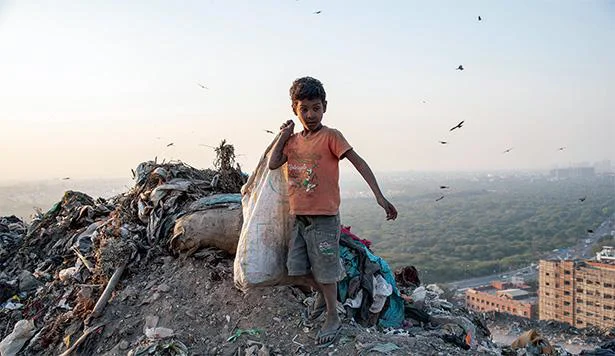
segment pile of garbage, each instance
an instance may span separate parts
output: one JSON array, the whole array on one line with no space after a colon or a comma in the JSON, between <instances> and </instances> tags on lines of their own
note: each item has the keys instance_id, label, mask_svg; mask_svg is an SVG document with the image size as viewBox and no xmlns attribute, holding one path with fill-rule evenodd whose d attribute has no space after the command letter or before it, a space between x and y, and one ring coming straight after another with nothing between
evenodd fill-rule
<instances>
[{"instance_id":1,"label":"pile of garbage","mask_svg":"<svg viewBox=\"0 0 615 356\"><path fill-rule=\"evenodd\" d=\"M548 342L553 345L554 351L556 355L558 350L564 347L578 349L591 349L595 345L599 345L615 338L615 328L611 329L603 329L593 326L580 329L562 322L551 320L532 320L505 313L491 312L486 312L484 315L487 326L494 332L504 335L508 335L517 337L517 339L522 338L525 333L535 330L538 335L543 335L545 342L548 337Z\"/></svg>"},{"instance_id":2,"label":"pile of garbage","mask_svg":"<svg viewBox=\"0 0 615 356\"><path fill-rule=\"evenodd\" d=\"M107 200L100 198L95 199L81 192L69 191L45 213L39 212L34 215L29 226L14 216L0 218L0 295L1 299L0 328L3 337L13 341L4 341L0 349L0 355L10 354L5 348L6 344L16 345L15 334L20 333L29 342L23 352L27 354L56 354L51 347L60 344L76 346L78 337L87 335L101 328L92 326L93 321L102 315L106 304L123 275L137 273L154 258L172 253L178 254L194 248L190 241L194 234L186 237L181 234L175 236L174 245L170 246L176 224L196 213L215 209L233 210L233 199L205 199L212 196L229 192L238 193L247 176L227 161L219 161L220 170L199 170L180 162L159 163L154 161L140 163L133 173L136 184L130 191ZM232 146L223 142L219 148L226 159L234 159Z\"/></svg>"},{"instance_id":3,"label":"pile of garbage","mask_svg":"<svg viewBox=\"0 0 615 356\"><path fill-rule=\"evenodd\" d=\"M249 355L378 354L501 355L503 350L492 342L486 322L481 315L456 307L444 298L444 291L436 285L422 285L416 268L409 266L394 271L370 249L371 243L351 233L349 227L342 228L341 253L347 275L338 288L339 309L345 325L337 342L325 349L316 349L315 336L324 315L313 317L315 299L312 293L292 286L255 288L243 293L233 283L233 260L242 225L241 188L248 178L234 162L233 147L223 142L217 150L219 156L214 169L199 170L181 162L143 162L133 171L135 186L127 192L109 199L93 198L81 192L69 191L46 212L37 212L29 225L14 216L0 218L0 355L193 355Z\"/></svg>"}]
</instances>

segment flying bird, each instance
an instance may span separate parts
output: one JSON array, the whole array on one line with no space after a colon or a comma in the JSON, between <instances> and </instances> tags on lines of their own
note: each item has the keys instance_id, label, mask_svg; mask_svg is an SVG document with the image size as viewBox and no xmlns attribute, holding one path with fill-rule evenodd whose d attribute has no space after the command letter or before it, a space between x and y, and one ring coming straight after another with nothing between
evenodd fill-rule
<instances>
[{"instance_id":1,"label":"flying bird","mask_svg":"<svg viewBox=\"0 0 615 356\"><path fill-rule=\"evenodd\" d=\"M174 143L170 143L165 146L168 147L175 145L174 144Z\"/></svg>"},{"instance_id":2,"label":"flying bird","mask_svg":"<svg viewBox=\"0 0 615 356\"><path fill-rule=\"evenodd\" d=\"M581 198L579 198L580 203L581 202L584 202L586 200L586 196L585 196Z\"/></svg>"},{"instance_id":3,"label":"flying bird","mask_svg":"<svg viewBox=\"0 0 615 356\"><path fill-rule=\"evenodd\" d=\"M320 10L313 12L313 14L321 14L322 11Z\"/></svg>"},{"instance_id":4,"label":"flying bird","mask_svg":"<svg viewBox=\"0 0 615 356\"><path fill-rule=\"evenodd\" d=\"M459 65L456 69L456 70L460 70L463 71L464 69L463 65Z\"/></svg>"},{"instance_id":5,"label":"flying bird","mask_svg":"<svg viewBox=\"0 0 615 356\"><path fill-rule=\"evenodd\" d=\"M595 232L591 229L587 229L587 232L589 233L593 233Z\"/></svg>"},{"instance_id":6,"label":"flying bird","mask_svg":"<svg viewBox=\"0 0 615 356\"><path fill-rule=\"evenodd\" d=\"M446 141L439 141L440 144L444 144L442 145L449 143Z\"/></svg>"},{"instance_id":7,"label":"flying bird","mask_svg":"<svg viewBox=\"0 0 615 356\"><path fill-rule=\"evenodd\" d=\"M505 150L504 149L503 153L507 153L511 151L513 148L509 148Z\"/></svg>"},{"instance_id":8,"label":"flying bird","mask_svg":"<svg viewBox=\"0 0 615 356\"><path fill-rule=\"evenodd\" d=\"M197 85L204 89L209 89L209 88L199 83L197 83Z\"/></svg>"},{"instance_id":9,"label":"flying bird","mask_svg":"<svg viewBox=\"0 0 615 356\"><path fill-rule=\"evenodd\" d=\"M556 150L561 151L562 151L566 149L566 147L560 147Z\"/></svg>"},{"instance_id":10,"label":"flying bird","mask_svg":"<svg viewBox=\"0 0 615 356\"><path fill-rule=\"evenodd\" d=\"M440 197L435 200L436 202L442 200L444 197L444 195Z\"/></svg>"},{"instance_id":11,"label":"flying bird","mask_svg":"<svg viewBox=\"0 0 615 356\"><path fill-rule=\"evenodd\" d=\"M482 20L481 16L478 16L478 21L481 21Z\"/></svg>"},{"instance_id":12,"label":"flying bird","mask_svg":"<svg viewBox=\"0 0 615 356\"><path fill-rule=\"evenodd\" d=\"M66 177L62 178L62 180L68 180L71 178L69 177Z\"/></svg>"},{"instance_id":13,"label":"flying bird","mask_svg":"<svg viewBox=\"0 0 615 356\"><path fill-rule=\"evenodd\" d=\"M463 125L464 121L462 121L460 122L455 126L453 127L448 131L452 131L458 128L461 128Z\"/></svg>"},{"instance_id":14,"label":"flying bird","mask_svg":"<svg viewBox=\"0 0 615 356\"><path fill-rule=\"evenodd\" d=\"M266 132L272 134L274 134L274 132L270 130L263 130Z\"/></svg>"},{"instance_id":15,"label":"flying bird","mask_svg":"<svg viewBox=\"0 0 615 356\"><path fill-rule=\"evenodd\" d=\"M449 186L441 185L440 188L441 189L447 189L451 187Z\"/></svg>"}]
</instances>

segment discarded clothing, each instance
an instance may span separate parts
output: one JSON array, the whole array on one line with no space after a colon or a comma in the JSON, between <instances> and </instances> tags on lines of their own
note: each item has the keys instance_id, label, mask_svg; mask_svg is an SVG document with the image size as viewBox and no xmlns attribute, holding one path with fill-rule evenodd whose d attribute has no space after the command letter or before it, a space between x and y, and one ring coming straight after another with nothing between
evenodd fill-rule
<instances>
[{"instance_id":1,"label":"discarded clothing","mask_svg":"<svg viewBox=\"0 0 615 356\"><path fill-rule=\"evenodd\" d=\"M376 274L373 279L374 279L373 286L374 284L372 299L373 297L373 301L369 309L370 313L379 313L381 312L388 297L392 294L393 288L380 274Z\"/></svg>"},{"instance_id":2,"label":"discarded clothing","mask_svg":"<svg viewBox=\"0 0 615 356\"><path fill-rule=\"evenodd\" d=\"M356 309L360 308L363 300L363 290L361 289L356 293L355 297L351 298L347 298L343 305L345 307L349 307L355 309Z\"/></svg>"},{"instance_id":3,"label":"discarded clothing","mask_svg":"<svg viewBox=\"0 0 615 356\"><path fill-rule=\"evenodd\" d=\"M422 323L427 323L431 320L429 314L411 304L407 304L404 309L406 317L413 319Z\"/></svg>"},{"instance_id":4,"label":"discarded clothing","mask_svg":"<svg viewBox=\"0 0 615 356\"><path fill-rule=\"evenodd\" d=\"M342 226L342 228L341 232L351 237L352 239L361 243L369 249L371 248L372 243L371 241L366 239L362 239L350 232L351 226Z\"/></svg>"},{"instance_id":5,"label":"discarded clothing","mask_svg":"<svg viewBox=\"0 0 615 356\"><path fill-rule=\"evenodd\" d=\"M208 208L216 205L227 204L241 204L241 194L237 193L237 194L226 193L228 194L216 194L209 196L201 198L191 204L188 209L190 211L195 211Z\"/></svg>"},{"instance_id":6,"label":"discarded clothing","mask_svg":"<svg viewBox=\"0 0 615 356\"><path fill-rule=\"evenodd\" d=\"M395 279L397 283L398 287L410 287L417 288L421 283L419 278L417 269L413 266L406 266L404 267L400 267L396 269L394 273L395 275Z\"/></svg>"},{"instance_id":7,"label":"discarded clothing","mask_svg":"<svg viewBox=\"0 0 615 356\"><path fill-rule=\"evenodd\" d=\"M382 327L399 327L402 323L404 319L404 302L396 286L394 276L386 261L375 255L362 243L354 239L346 233L342 232L340 238L340 253L346 272L346 276L342 281L338 282L338 300L344 301L348 298L354 298L355 295L349 295L349 286L352 279L358 276L360 281L360 287L366 291L359 315L359 319L366 321L369 320L369 309L373 303L374 276L377 272L381 274L385 281L391 285L392 289L392 293L388 298L380 314L380 318L378 322Z\"/></svg>"}]
</instances>

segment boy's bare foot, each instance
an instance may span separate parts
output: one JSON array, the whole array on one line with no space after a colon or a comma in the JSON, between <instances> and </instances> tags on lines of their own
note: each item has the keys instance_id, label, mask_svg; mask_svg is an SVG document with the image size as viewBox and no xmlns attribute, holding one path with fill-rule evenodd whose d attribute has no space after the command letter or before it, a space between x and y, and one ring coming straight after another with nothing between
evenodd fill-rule
<instances>
[{"instance_id":1,"label":"boy's bare foot","mask_svg":"<svg viewBox=\"0 0 615 356\"><path fill-rule=\"evenodd\" d=\"M317 344L322 347L326 347L333 343L339 334L341 327L341 322L336 311L335 314L328 314L324 324L320 330L317 335Z\"/></svg>"}]
</instances>

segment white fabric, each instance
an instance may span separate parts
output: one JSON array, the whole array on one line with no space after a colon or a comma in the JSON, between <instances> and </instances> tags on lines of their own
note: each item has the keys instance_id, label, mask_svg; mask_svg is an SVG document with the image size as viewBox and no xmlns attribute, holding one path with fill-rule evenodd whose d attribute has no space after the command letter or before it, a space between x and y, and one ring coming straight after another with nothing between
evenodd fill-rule
<instances>
[{"instance_id":1,"label":"white fabric","mask_svg":"<svg viewBox=\"0 0 615 356\"><path fill-rule=\"evenodd\" d=\"M363 291L361 288L357 293L355 297L351 299L352 298L347 298L345 302L344 301L344 306L348 306L351 308L355 309L360 308L362 302L363 296Z\"/></svg>"},{"instance_id":2,"label":"white fabric","mask_svg":"<svg viewBox=\"0 0 615 356\"><path fill-rule=\"evenodd\" d=\"M392 294L393 290L392 286L386 281L382 275L376 274L373 278L373 302L369 310L372 313L379 313L383 308L387 298L389 296Z\"/></svg>"}]
</instances>

